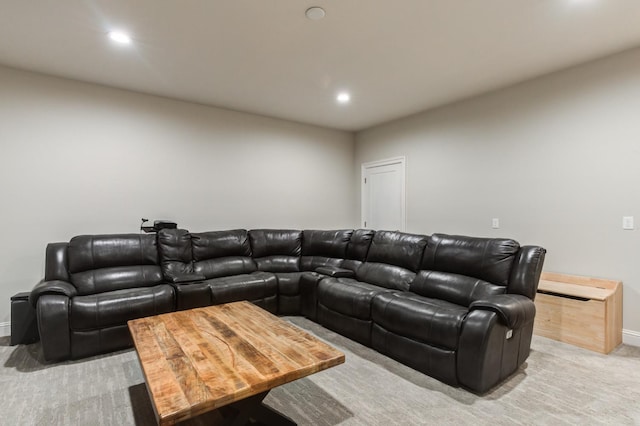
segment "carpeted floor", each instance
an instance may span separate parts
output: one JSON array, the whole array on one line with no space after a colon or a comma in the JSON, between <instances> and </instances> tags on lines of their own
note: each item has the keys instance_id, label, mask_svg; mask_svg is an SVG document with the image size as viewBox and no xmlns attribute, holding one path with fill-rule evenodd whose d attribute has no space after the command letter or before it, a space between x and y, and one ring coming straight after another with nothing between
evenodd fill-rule
<instances>
[{"instance_id":1,"label":"carpeted floor","mask_svg":"<svg viewBox=\"0 0 640 426\"><path fill-rule=\"evenodd\" d=\"M320 337L345 352L347 361L342 365L274 389L264 402L285 413L302 425L491 425L534 425L591 424L640 425L640 348L622 345L610 355L602 355L540 337L534 337L531 356L520 370L501 386L482 396L445 385L303 318L293 317L288 320ZM0 339L0 388L0 425L154 425L155 419L135 352L130 350L83 360L49 365L43 362L39 344L11 347L7 336ZM187 423L206 424L209 419L205 416Z\"/></svg>"}]
</instances>

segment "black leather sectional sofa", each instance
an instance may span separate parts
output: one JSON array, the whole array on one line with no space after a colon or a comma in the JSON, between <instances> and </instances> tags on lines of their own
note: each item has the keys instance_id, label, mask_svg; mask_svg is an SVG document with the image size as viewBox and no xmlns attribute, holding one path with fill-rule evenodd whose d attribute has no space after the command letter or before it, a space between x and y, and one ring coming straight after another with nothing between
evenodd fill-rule
<instances>
[{"instance_id":1,"label":"black leather sectional sofa","mask_svg":"<svg viewBox=\"0 0 640 426\"><path fill-rule=\"evenodd\" d=\"M535 309L533 302L546 251L538 246L520 246L517 241L436 234L429 236L387 231L357 230L235 230L193 233L179 229L165 229L156 234L136 234L77 236L67 243L54 243L47 245L45 279L33 288L29 301L36 307L42 346L46 360L79 358L129 347L132 343L126 324L128 320L155 314L247 299L271 312L283 315L302 315L450 385L461 386L481 394L511 375L529 356Z\"/></svg>"}]
</instances>

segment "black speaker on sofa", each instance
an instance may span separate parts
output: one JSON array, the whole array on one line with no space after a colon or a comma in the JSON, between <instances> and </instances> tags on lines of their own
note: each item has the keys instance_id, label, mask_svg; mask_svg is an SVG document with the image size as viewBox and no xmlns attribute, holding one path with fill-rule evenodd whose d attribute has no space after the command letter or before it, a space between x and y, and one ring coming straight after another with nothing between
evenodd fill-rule
<instances>
[{"instance_id":1,"label":"black speaker on sofa","mask_svg":"<svg viewBox=\"0 0 640 426\"><path fill-rule=\"evenodd\" d=\"M142 218L142 223L140 229L147 233L160 231L162 229L177 229L177 223L175 222L164 220L155 220L153 226L144 226L145 223L148 222L148 219Z\"/></svg>"}]
</instances>

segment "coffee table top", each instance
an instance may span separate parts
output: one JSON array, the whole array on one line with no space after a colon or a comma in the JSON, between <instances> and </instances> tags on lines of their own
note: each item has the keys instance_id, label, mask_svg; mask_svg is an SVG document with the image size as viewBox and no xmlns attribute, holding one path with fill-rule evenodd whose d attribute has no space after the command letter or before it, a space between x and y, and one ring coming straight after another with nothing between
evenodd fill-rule
<instances>
[{"instance_id":1,"label":"coffee table top","mask_svg":"<svg viewBox=\"0 0 640 426\"><path fill-rule=\"evenodd\" d=\"M306 376L345 362L344 354L306 332L258 307L247 301L226 304L175 312L129 321L128 324L145 377L159 425L173 424Z\"/></svg>"}]
</instances>

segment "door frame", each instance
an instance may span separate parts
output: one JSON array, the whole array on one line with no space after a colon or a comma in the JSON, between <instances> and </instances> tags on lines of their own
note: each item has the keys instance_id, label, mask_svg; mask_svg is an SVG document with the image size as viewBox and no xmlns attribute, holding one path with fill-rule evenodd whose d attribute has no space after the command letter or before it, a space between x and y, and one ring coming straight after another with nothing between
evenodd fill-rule
<instances>
[{"instance_id":1,"label":"door frame","mask_svg":"<svg viewBox=\"0 0 640 426\"><path fill-rule=\"evenodd\" d=\"M365 228L368 213L366 205L367 197L367 193L365 187L366 170L377 167L395 164L400 164L401 170L401 221L401 227L400 231L404 232L406 229L406 156L400 156L396 157L368 162L361 164L361 178L360 182L361 186L361 220L360 225Z\"/></svg>"}]
</instances>

